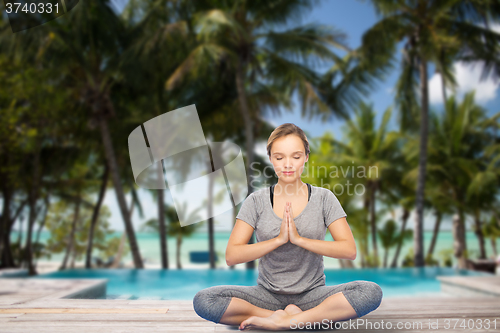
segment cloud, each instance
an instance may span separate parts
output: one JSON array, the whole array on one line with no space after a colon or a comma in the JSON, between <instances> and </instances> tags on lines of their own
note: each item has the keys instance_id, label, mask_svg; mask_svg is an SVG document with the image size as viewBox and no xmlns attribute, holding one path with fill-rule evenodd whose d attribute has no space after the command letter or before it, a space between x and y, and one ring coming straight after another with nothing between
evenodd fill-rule
<instances>
[{"instance_id":1,"label":"cloud","mask_svg":"<svg viewBox=\"0 0 500 333\"><path fill-rule=\"evenodd\" d=\"M494 32L500 33L500 23L494 23L490 24L490 26L491 30L496 31Z\"/></svg>"},{"instance_id":2,"label":"cloud","mask_svg":"<svg viewBox=\"0 0 500 333\"><path fill-rule=\"evenodd\" d=\"M264 158L267 158L267 142L263 141L257 141L255 144L255 150L254 148L255 154L259 155Z\"/></svg>"},{"instance_id":3,"label":"cloud","mask_svg":"<svg viewBox=\"0 0 500 333\"><path fill-rule=\"evenodd\" d=\"M462 62L456 62L453 69L457 83L456 94L460 99L465 94L475 89L475 101L479 104L486 104L487 102L496 98L498 87L499 89L500 84L490 77L482 81L480 79L483 67L483 63L479 62L467 64ZM442 104L443 102L441 74L435 73L429 81L429 100L431 104ZM446 89L447 97L454 93L448 88ZM498 28L500 29L500 24Z\"/></svg>"},{"instance_id":4,"label":"cloud","mask_svg":"<svg viewBox=\"0 0 500 333\"><path fill-rule=\"evenodd\" d=\"M486 104L487 102L496 98L497 92L500 85L499 82L496 82L490 77L483 81L479 80L483 69L483 62L470 63L468 64L461 62L456 62L453 69L457 84L456 93L459 98L463 97L463 95L475 89L475 101L479 104ZM431 104L442 104L443 102L441 74L435 73L429 81L429 99ZM490 23L490 29L500 34L500 23ZM447 96L450 96L453 92L447 88L446 90Z\"/></svg>"}]
</instances>

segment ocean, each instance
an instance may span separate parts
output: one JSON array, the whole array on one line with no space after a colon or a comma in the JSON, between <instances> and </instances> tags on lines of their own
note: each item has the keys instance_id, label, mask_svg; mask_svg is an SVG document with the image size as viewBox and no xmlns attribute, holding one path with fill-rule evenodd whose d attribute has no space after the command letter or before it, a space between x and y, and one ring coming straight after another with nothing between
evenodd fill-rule
<instances>
[{"instance_id":1,"label":"ocean","mask_svg":"<svg viewBox=\"0 0 500 333\"><path fill-rule=\"evenodd\" d=\"M137 232L136 235L140 253L146 264L151 265L160 265L160 243L158 234L152 233ZM181 260L183 267L188 268L198 267L203 268L207 265L201 264L190 263L189 256L189 252L194 251L208 251L209 242L207 232L197 232L187 238L183 238L181 250ZM214 238L215 250L219 258L217 264L217 268L227 268L224 257L225 250L231 232L225 232L217 231ZM438 237L433 257L441 261L440 251L451 251L453 248L453 239L451 231L441 231ZM479 255L479 244L476 236L472 231L468 231L466 235L467 248L473 259ZM169 268L176 268L176 239L173 237L167 237L169 260ZM324 262L325 268L340 268L339 260L332 258L324 257ZM413 241L409 240L403 245L399 257L399 264L413 245ZM39 261L62 262L64 253L53 254L51 258L40 258ZM426 254L432 237L432 231L424 231L424 249ZM492 257L493 253L490 241L486 238L485 245L488 257ZM40 233L40 241L45 243L50 236L48 230ZM382 264L384 250L378 240L378 246L379 256ZM360 267L361 260L358 243L358 255L354 262L355 267ZM129 263L133 260L130 252L121 260L125 263ZM389 250L388 265L392 264L391 263L396 248ZM107 237L121 237L123 232L115 232ZM14 231L11 236L11 240L17 240L18 234ZM329 232L325 239L328 240L333 240ZM98 251L94 251L93 256L99 255ZM237 268L244 267L244 264L238 264ZM76 261L83 262L83 257ZM25 232L23 238L24 242L26 238Z\"/></svg>"}]
</instances>

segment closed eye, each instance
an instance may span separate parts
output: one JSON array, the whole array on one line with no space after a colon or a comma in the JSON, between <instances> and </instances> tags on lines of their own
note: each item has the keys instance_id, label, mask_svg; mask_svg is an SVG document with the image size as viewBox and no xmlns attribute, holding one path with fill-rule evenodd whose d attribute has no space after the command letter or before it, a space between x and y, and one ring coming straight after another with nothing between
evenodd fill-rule
<instances>
[{"instance_id":1,"label":"closed eye","mask_svg":"<svg viewBox=\"0 0 500 333\"><path fill-rule=\"evenodd\" d=\"M295 159L300 159L300 157L295 157ZM277 160L281 160L283 158L277 158Z\"/></svg>"}]
</instances>

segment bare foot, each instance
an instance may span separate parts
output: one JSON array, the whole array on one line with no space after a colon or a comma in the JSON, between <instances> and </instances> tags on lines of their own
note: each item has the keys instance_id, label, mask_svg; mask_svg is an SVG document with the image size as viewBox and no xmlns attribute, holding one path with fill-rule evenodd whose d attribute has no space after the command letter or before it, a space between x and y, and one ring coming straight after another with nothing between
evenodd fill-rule
<instances>
[{"instance_id":1,"label":"bare foot","mask_svg":"<svg viewBox=\"0 0 500 333\"><path fill-rule=\"evenodd\" d=\"M299 308L299 307L293 304L289 304L284 310L287 314L292 315L297 314L304 311Z\"/></svg>"},{"instance_id":2,"label":"bare foot","mask_svg":"<svg viewBox=\"0 0 500 333\"><path fill-rule=\"evenodd\" d=\"M254 316L250 317L242 322L239 327L240 330L251 329L255 328L259 329L274 330L285 330L290 329L289 320L289 314L283 310L276 310L271 316L267 317L260 317Z\"/></svg>"}]
</instances>

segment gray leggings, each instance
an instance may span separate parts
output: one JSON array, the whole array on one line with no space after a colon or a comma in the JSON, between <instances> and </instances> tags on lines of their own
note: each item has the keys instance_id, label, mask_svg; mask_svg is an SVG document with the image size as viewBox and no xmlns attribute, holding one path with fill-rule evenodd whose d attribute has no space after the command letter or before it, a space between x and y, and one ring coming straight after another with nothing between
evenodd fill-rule
<instances>
[{"instance_id":1,"label":"gray leggings","mask_svg":"<svg viewBox=\"0 0 500 333\"><path fill-rule=\"evenodd\" d=\"M333 286L320 286L305 292L298 294L277 294L266 289L262 285L248 286L226 285L210 287L199 291L195 296L193 300L194 311L201 317L212 322L219 323L229 304L232 297L243 299L258 307L274 311L285 308L289 304L294 304L304 311L316 307L328 297L341 291L355 311L359 318L378 308L381 302L383 293L379 285L370 281L358 280Z\"/></svg>"}]
</instances>

